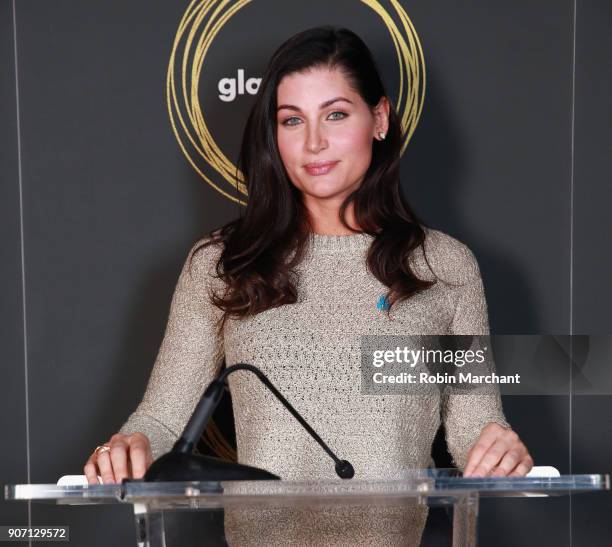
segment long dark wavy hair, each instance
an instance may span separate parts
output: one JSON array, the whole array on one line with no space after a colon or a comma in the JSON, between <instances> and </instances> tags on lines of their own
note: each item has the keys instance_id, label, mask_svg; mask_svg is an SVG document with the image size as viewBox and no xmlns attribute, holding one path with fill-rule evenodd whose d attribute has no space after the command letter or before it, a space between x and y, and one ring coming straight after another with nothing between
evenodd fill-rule
<instances>
[{"instance_id":1,"label":"long dark wavy hair","mask_svg":"<svg viewBox=\"0 0 612 547\"><path fill-rule=\"evenodd\" d=\"M272 56L264 73L256 99L245 126L237 168L242 171L248 193L248 202L242 216L208 235L212 238L201 246L222 243L222 250L215 272L225 283L225 295L213 294L213 303L223 311L220 330L228 317L241 318L257 314L270 308L296 302L298 298L294 268L303 258L311 226L301 193L292 183L282 162L277 143L277 88L283 77L289 74L319 67L341 70L350 84L370 107L375 107L386 93L372 55L365 43L349 29L324 26L300 32L283 43ZM350 230L374 236L367 255L367 268L387 288L388 314L394 304L430 287L437 282L419 279L409 267L408 258L417 247L422 246L425 238L424 224L417 218L401 193L399 168L402 137L401 124L390 100L389 125L386 138L382 141L372 140L372 160L358 189L346 198L340 209L341 222ZM345 212L350 203L354 204L355 221L361 230L354 230L346 223Z\"/></svg>"}]
</instances>

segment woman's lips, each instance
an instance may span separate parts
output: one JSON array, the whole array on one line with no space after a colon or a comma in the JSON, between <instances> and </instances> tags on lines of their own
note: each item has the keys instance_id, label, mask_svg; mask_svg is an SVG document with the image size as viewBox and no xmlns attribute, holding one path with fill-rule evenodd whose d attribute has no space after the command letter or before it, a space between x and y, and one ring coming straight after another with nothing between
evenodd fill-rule
<instances>
[{"instance_id":1,"label":"woman's lips","mask_svg":"<svg viewBox=\"0 0 612 547\"><path fill-rule=\"evenodd\" d=\"M328 162L315 162L304 165L304 167L309 174L315 176L322 175L326 174L332 170L339 161L330 161Z\"/></svg>"}]
</instances>

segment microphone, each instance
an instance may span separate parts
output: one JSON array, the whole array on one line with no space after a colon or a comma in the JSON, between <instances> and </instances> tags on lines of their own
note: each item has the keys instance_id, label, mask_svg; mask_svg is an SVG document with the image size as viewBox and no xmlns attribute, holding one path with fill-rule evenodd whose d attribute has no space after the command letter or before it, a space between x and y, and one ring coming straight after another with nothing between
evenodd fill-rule
<instances>
[{"instance_id":1,"label":"microphone","mask_svg":"<svg viewBox=\"0 0 612 547\"><path fill-rule=\"evenodd\" d=\"M236 480L281 480L278 476L259 468L222 460L218 458L193 454L193 450L219 403L226 385L226 378L232 373L238 370L246 370L254 373L298 421L334 461L336 472L341 479L349 479L354 477L354 467L346 460L340 460L321 438L276 388L263 372L252 364L240 363L226 368L217 378L210 383L196 407L181 436L174 445L171 451L161 456L148 469L143 480L147 482L170 481L213 481Z\"/></svg>"}]
</instances>

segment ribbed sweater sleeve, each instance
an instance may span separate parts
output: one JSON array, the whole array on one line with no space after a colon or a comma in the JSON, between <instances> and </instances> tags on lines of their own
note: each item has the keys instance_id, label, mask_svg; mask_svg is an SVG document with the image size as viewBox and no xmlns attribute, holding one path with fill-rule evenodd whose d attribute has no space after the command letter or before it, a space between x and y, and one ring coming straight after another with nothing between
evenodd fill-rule
<instances>
[{"instance_id":1,"label":"ribbed sweater sleeve","mask_svg":"<svg viewBox=\"0 0 612 547\"><path fill-rule=\"evenodd\" d=\"M483 427L491 421L506 427L510 427L503 413L499 389L494 385L486 385L475 389L469 393L459 393L455 390L447 387L442 398L442 417L445 427L447 445L456 467L465 468L468 451L478 438ZM461 244L460 251L464 256L465 268L463 272L463 283L451 291L455 297L454 313L450 328L450 334L461 335L489 335L488 315L484 289L479 267L474 254L465 246ZM490 370L494 369L491 361Z\"/></svg>"},{"instance_id":2,"label":"ribbed sweater sleeve","mask_svg":"<svg viewBox=\"0 0 612 547\"><path fill-rule=\"evenodd\" d=\"M213 277L218 251L218 247L210 246L195 252L206 239L197 242L191 249L180 273L172 299L164 336L151 373L143 399L119 431L125 434L140 431L149 437L154 458L170 450L183 429L207 385L214 377L223 360L223 335L217 333L216 322L221 311L210 303L210 293L213 288Z\"/></svg>"}]
</instances>

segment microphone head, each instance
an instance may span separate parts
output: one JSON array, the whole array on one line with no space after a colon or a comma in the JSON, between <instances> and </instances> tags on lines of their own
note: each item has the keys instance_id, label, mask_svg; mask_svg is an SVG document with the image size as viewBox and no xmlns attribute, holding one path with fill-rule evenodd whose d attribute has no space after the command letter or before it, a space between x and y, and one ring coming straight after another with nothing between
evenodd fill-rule
<instances>
[{"instance_id":1,"label":"microphone head","mask_svg":"<svg viewBox=\"0 0 612 547\"><path fill-rule=\"evenodd\" d=\"M353 478L355 474L353 466L348 461L344 460L339 460L336 464L335 468L337 473L340 478L344 479L348 479Z\"/></svg>"}]
</instances>

